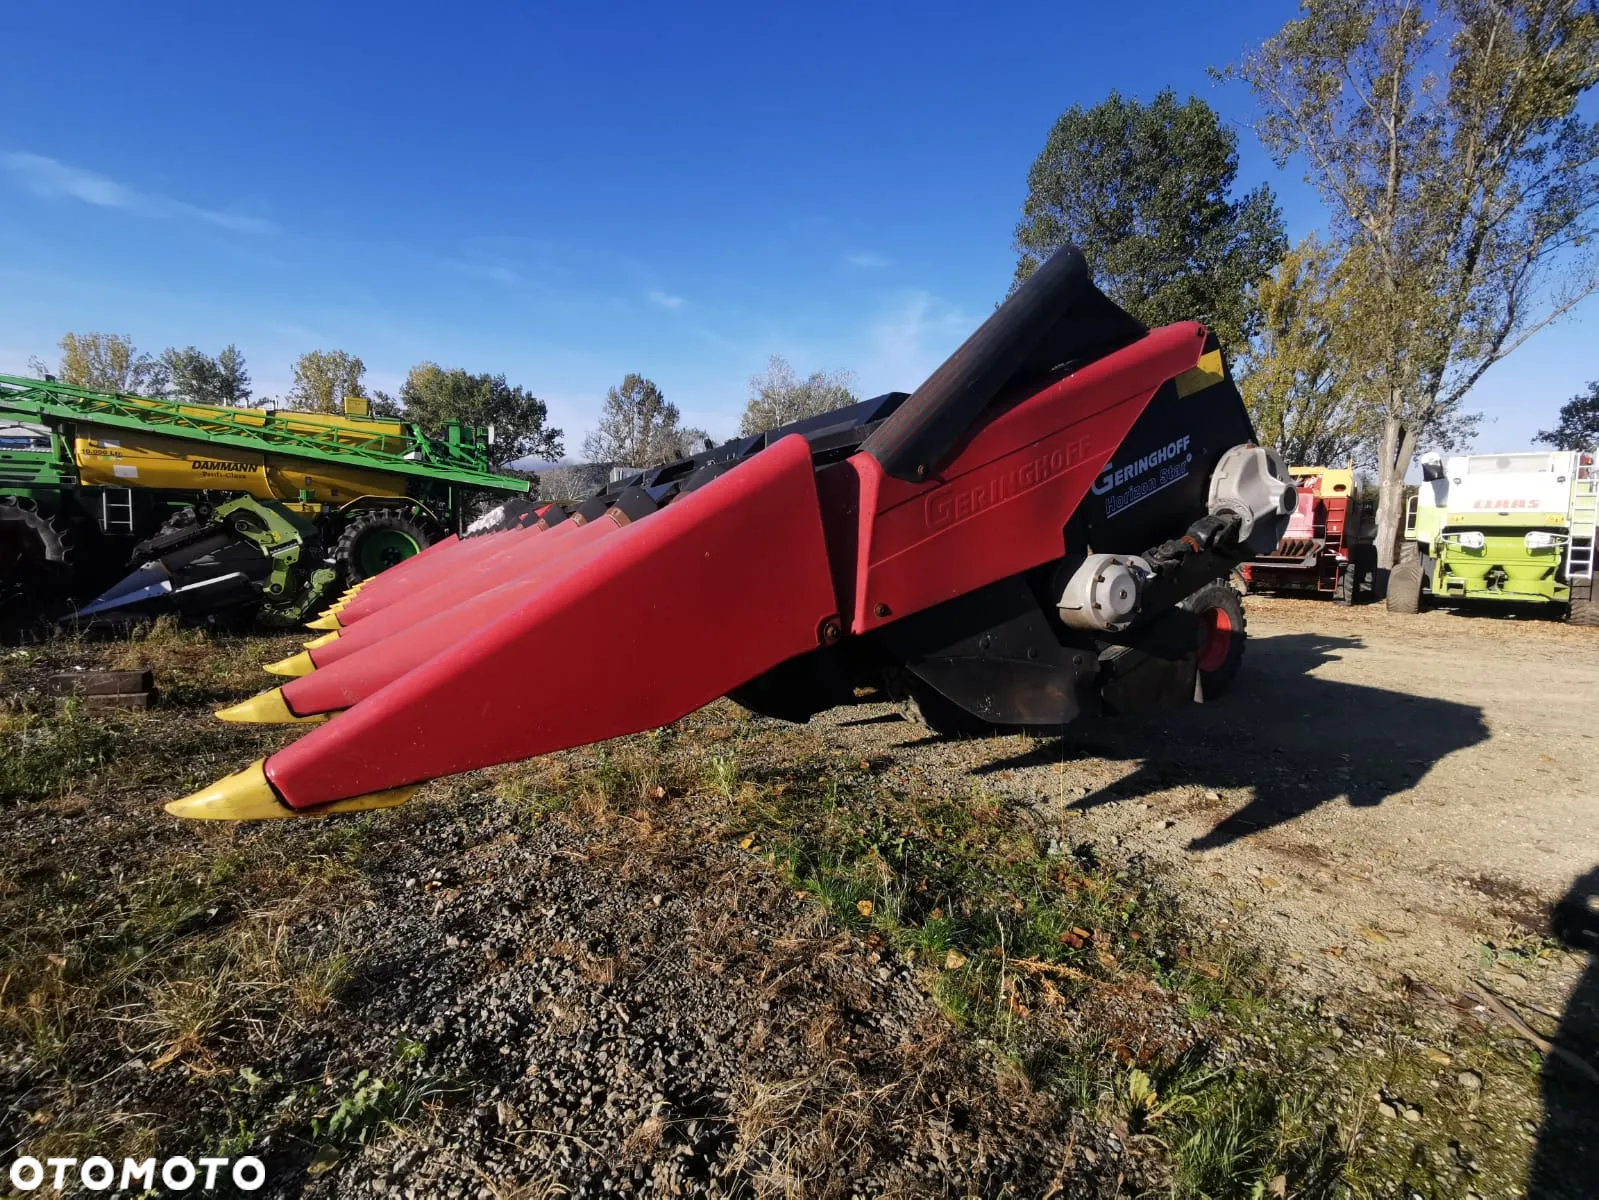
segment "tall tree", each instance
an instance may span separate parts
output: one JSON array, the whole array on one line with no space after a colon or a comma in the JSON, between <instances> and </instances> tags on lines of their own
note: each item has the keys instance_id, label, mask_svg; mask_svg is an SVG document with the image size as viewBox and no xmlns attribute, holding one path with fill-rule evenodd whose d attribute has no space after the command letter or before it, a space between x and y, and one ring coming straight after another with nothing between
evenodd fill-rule
<instances>
[{"instance_id":1,"label":"tall tree","mask_svg":"<svg viewBox=\"0 0 1599 1200\"><path fill-rule=\"evenodd\" d=\"M326 351L314 350L300 356L293 368L293 381L288 398L289 406L295 410L328 413L343 413L346 396L362 396L361 380L365 373L365 366L361 359L341 350Z\"/></svg>"},{"instance_id":2,"label":"tall tree","mask_svg":"<svg viewBox=\"0 0 1599 1200\"><path fill-rule=\"evenodd\" d=\"M458 368L446 369L429 361L412 366L398 396L406 416L430 435L441 435L447 422L454 421L480 428L493 428L495 438L488 455L495 467L530 456L553 461L564 453L561 430L549 427L547 405L520 386L509 385L504 375L474 374Z\"/></svg>"},{"instance_id":3,"label":"tall tree","mask_svg":"<svg viewBox=\"0 0 1599 1200\"><path fill-rule=\"evenodd\" d=\"M182 349L170 346L162 355L160 361L168 376L172 395L177 398L200 403L231 406L248 406L251 397L250 380L242 354L230 343L214 358L192 346Z\"/></svg>"},{"instance_id":4,"label":"tall tree","mask_svg":"<svg viewBox=\"0 0 1599 1200\"><path fill-rule=\"evenodd\" d=\"M584 452L591 461L619 463L637 467L655 466L682 456L682 431L679 427L680 414L677 407L666 401L656 383L636 374L628 374L620 385L609 389L596 429L585 437Z\"/></svg>"},{"instance_id":5,"label":"tall tree","mask_svg":"<svg viewBox=\"0 0 1599 1200\"><path fill-rule=\"evenodd\" d=\"M1237 363L1240 389L1260 439L1294 465L1337 464L1355 456L1366 434L1358 392L1360 380L1351 359L1359 359L1344 334L1341 288L1331 250L1312 235L1291 249L1280 264L1254 291L1260 324L1254 342Z\"/></svg>"},{"instance_id":6,"label":"tall tree","mask_svg":"<svg viewBox=\"0 0 1599 1200\"><path fill-rule=\"evenodd\" d=\"M1446 447L1472 432L1461 402L1484 372L1599 287L1599 261L1576 251L1594 234L1599 202L1599 127L1577 114L1577 99L1599 80L1599 18L1587 0L1303 0L1300 18L1290 22L1237 69L1252 87L1264 111L1256 130L1280 164L1299 156L1332 212L1334 233L1342 242L1348 325L1365 356L1362 397L1377 422L1379 561L1392 565L1402 518L1404 475L1422 444Z\"/></svg>"},{"instance_id":7,"label":"tall tree","mask_svg":"<svg viewBox=\"0 0 1599 1200\"><path fill-rule=\"evenodd\" d=\"M1560 408L1558 422L1553 430L1539 431L1536 440L1562 450L1593 450L1599 447L1599 381L1589 382L1588 391L1573 397Z\"/></svg>"},{"instance_id":8,"label":"tall tree","mask_svg":"<svg viewBox=\"0 0 1599 1200\"><path fill-rule=\"evenodd\" d=\"M844 407L858 401L851 389L853 375L847 371L815 372L801 381L787 360L780 355L771 355L765 374L751 375L749 396L741 421L741 433L747 435Z\"/></svg>"},{"instance_id":9,"label":"tall tree","mask_svg":"<svg viewBox=\"0 0 1599 1200\"><path fill-rule=\"evenodd\" d=\"M137 350L128 336L96 332L79 334L68 332L59 342L61 357L59 365L52 373L40 359L30 359L30 368L41 374L54 374L62 383L97 391L158 396L164 393L168 381L167 372L161 361Z\"/></svg>"},{"instance_id":10,"label":"tall tree","mask_svg":"<svg viewBox=\"0 0 1599 1200\"><path fill-rule=\"evenodd\" d=\"M1236 199L1237 137L1205 102L1194 97L1181 104L1168 88L1146 106L1115 92L1094 108L1072 107L1058 118L1028 176L1028 194L1015 235L1017 285L1066 242L1082 248L1099 287L1140 319L1153 325L1182 320L1202 320L1230 351L1242 347L1254 329L1248 292L1281 258L1286 248L1282 218L1272 191L1263 184Z\"/></svg>"}]
</instances>

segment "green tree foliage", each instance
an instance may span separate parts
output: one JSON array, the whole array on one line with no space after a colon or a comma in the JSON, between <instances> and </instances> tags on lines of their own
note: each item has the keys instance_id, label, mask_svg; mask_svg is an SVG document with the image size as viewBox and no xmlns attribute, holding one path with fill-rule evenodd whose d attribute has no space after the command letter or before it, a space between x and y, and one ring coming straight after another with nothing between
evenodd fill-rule
<instances>
[{"instance_id":1,"label":"green tree foliage","mask_svg":"<svg viewBox=\"0 0 1599 1200\"><path fill-rule=\"evenodd\" d=\"M679 427L680 414L676 406L667 402L655 382L636 374L628 374L620 385L609 389L596 429L585 437L584 452L590 461L618 463L639 467L655 466L683 456L685 431Z\"/></svg>"},{"instance_id":2,"label":"green tree foliage","mask_svg":"<svg viewBox=\"0 0 1599 1200\"><path fill-rule=\"evenodd\" d=\"M496 467L528 456L553 461L564 453L562 431L549 426L547 405L520 386L509 385L504 375L474 374L458 368L446 369L430 361L411 367L398 398L406 417L432 436L442 436L448 422L454 421L482 429L493 428L495 435L489 458Z\"/></svg>"},{"instance_id":3,"label":"green tree foliage","mask_svg":"<svg viewBox=\"0 0 1599 1200\"><path fill-rule=\"evenodd\" d=\"M1094 108L1072 107L1057 120L1028 175L1028 194L1013 245L1019 256L1014 281L1019 284L1058 248L1070 242L1083 250L1099 287L1141 320L1154 326L1181 320L1202 320L1230 351L1242 346L1254 330L1248 292L1282 257L1286 247L1282 218L1271 190L1263 184L1236 200L1237 137L1201 99L1180 103L1168 88L1146 106L1115 92Z\"/></svg>"},{"instance_id":4,"label":"green tree foliage","mask_svg":"<svg viewBox=\"0 0 1599 1200\"><path fill-rule=\"evenodd\" d=\"M1300 15L1239 66L1264 111L1256 130L1279 163L1299 158L1332 212L1334 233L1341 244L1345 310L1351 341L1363 348L1361 398L1374 418L1379 485L1378 548L1381 565L1392 565L1402 518L1404 476L1422 442L1445 448L1469 435L1473 425L1461 402L1483 373L1599 286L1599 262L1575 250L1593 236L1599 204L1599 128L1577 113L1577 100L1599 80L1599 16L1585 0L1303 0Z\"/></svg>"},{"instance_id":5,"label":"green tree foliage","mask_svg":"<svg viewBox=\"0 0 1599 1200\"><path fill-rule=\"evenodd\" d=\"M327 413L343 413L346 396L363 396L361 381L365 373L365 366L361 359L341 350L324 351L316 350L302 354L293 367L293 381L288 398L289 406L294 410Z\"/></svg>"},{"instance_id":6,"label":"green tree foliage","mask_svg":"<svg viewBox=\"0 0 1599 1200\"><path fill-rule=\"evenodd\" d=\"M182 349L170 347L162 355L160 361L169 378L170 393L173 397L193 402L231 406L248 406L251 398L250 380L242 354L230 343L214 358L192 346Z\"/></svg>"},{"instance_id":7,"label":"green tree foliage","mask_svg":"<svg viewBox=\"0 0 1599 1200\"><path fill-rule=\"evenodd\" d=\"M1331 250L1312 236L1293 247L1270 275L1254 291L1260 323L1255 340L1237 364L1240 389L1262 443L1274 448L1292 465L1341 464L1358 454L1366 432L1351 367L1351 350L1344 334L1342 295Z\"/></svg>"},{"instance_id":8,"label":"green tree foliage","mask_svg":"<svg viewBox=\"0 0 1599 1200\"><path fill-rule=\"evenodd\" d=\"M157 396L165 392L168 381L166 369L161 361L138 351L128 336L95 332L80 334L68 332L60 341L61 360L53 372L40 359L30 359L30 368L41 374L52 374L63 383L96 391Z\"/></svg>"},{"instance_id":9,"label":"green tree foliage","mask_svg":"<svg viewBox=\"0 0 1599 1200\"><path fill-rule=\"evenodd\" d=\"M771 355L766 373L751 376L750 393L741 421L741 433L747 435L845 407L858 402L850 387L854 377L847 371L815 372L801 381L786 359L778 355Z\"/></svg>"},{"instance_id":10,"label":"green tree foliage","mask_svg":"<svg viewBox=\"0 0 1599 1200\"><path fill-rule=\"evenodd\" d=\"M1562 450L1593 450L1599 447L1599 381L1589 382L1588 391L1573 397L1560 408L1558 422L1554 429L1539 432L1536 440Z\"/></svg>"}]
</instances>

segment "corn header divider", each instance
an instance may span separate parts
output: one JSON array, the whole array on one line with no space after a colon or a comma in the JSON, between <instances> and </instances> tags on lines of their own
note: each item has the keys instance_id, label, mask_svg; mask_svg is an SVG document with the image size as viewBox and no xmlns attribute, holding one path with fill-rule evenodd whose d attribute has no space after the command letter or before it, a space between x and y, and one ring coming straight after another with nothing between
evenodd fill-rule
<instances>
[{"instance_id":1,"label":"corn header divider","mask_svg":"<svg viewBox=\"0 0 1599 1200\"><path fill-rule=\"evenodd\" d=\"M510 501L459 542L433 549L351 593L312 626L327 633L273 669L290 681L218 715L226 720L310 723L300 740L168 808L181 817L236 819L356 810L400 803L420 781L660 727L725 694L758 713L799 722L870 690L909 702L938 734L956 735L999 727L1057 729L1084 714L1147 712L1218 697L1237 671L1245 642L1240 599L1223 581L1236 563L1277 546L1297 499L1281 461L1253 443L1253 431L1213 335L1195 322L1148 330L1095 290L1080 252L1068 247L1042 266L922 387L754 436L610 485L573 510ZM525 677L545 681L535 694L518 686Z\"/></svg>"}]
</instances>

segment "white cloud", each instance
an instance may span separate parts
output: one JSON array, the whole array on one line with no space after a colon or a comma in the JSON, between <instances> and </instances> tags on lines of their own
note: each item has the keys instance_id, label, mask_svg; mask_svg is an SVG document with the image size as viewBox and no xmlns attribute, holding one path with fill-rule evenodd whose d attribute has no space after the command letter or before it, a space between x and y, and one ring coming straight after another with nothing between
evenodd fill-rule
<instances>
[{"instance_id":1,"label":"white cloud","mask_svg":"<svg viewBox=\"0 0 1599 1200\"><path fill-rule=\"evenodd\" d=\"M234 232L258 235L276 233L278 227L270 221L240 214L209 209L157 194L143 192L90 171L68 165L50 157L20 152L0 154L0 166L24 188L35 195L46 198L70 198L95 206L122 210L149 217L192 219Z\"/></svg>"},{"instance_id":2,"label":"white cloud","mask_svg":"<svg viewBox=\"0 0 1599 1200\"><path fill-rule=\"evenodd\" d=\"M509 266L498 263L482 263L451 259L442 264L448 269L469 276L486 280L508 286L514 286L522 280L518 272Z\"/></svg>"},{"instance_id":3,"label":"white cloud","mask_svg":"<svg viewBox=\"0 0 1599 1200\"><path fill-rule=\"evenodd\" d=\"M891 264L888 259L875 253L866 252L849 255L845 260L846 264L852 267L867 269L885 268Z\"/></svg>"},{"instance_id":4,"label":"white cloud","mask_svg":"<svg viewBox=\"0 0 1599 1200\"><path fill-rule=\"evenodd\" d=\"M647 299L658 306L670 310L675 310L681 308L685 302L683 297L666 293L657 289L647 292Z\"/></svg>"},{"instance_id":5,"label":"white cloud","mask_svg":"<svg viewBox=\"0 0 1599 1200\"><path fill-rule=\"evenodd\" d=\"M949 356L975 327L977 322L926 291L915 291L904 294L870 329L868 349L859 370L863 396L890 390L913 391Z\"/></svg>"}]
</instances>

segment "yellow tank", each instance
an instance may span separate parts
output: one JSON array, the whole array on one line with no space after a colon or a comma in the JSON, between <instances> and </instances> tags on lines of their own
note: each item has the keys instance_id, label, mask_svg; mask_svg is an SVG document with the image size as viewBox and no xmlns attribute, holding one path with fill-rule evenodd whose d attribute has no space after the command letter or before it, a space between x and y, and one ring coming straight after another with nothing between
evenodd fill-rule
<instances>
[{"instance_id":1,"label":"yellow tank","mask_svg":"<svg viewBox=\"0 0 1599 1200\"><path fill-rule=\"evenodd\" d=\"M398 475L286 455L270 454L100 426L80 426L74 442L74 454L83 486L133 487L165 490L244 492L259 500L339 505L361 496L404 496L406 480ZM396 445L402 444L399 422L352 421L320 414L294 414L294 421L333 427L342 435L347 426L351 445L373 446L379 440L393 435ZM257 416L264 422L262 415L240 410L239 417ZM196 406L197 412L215 412Z\"/></svg>"}]
</instances>

